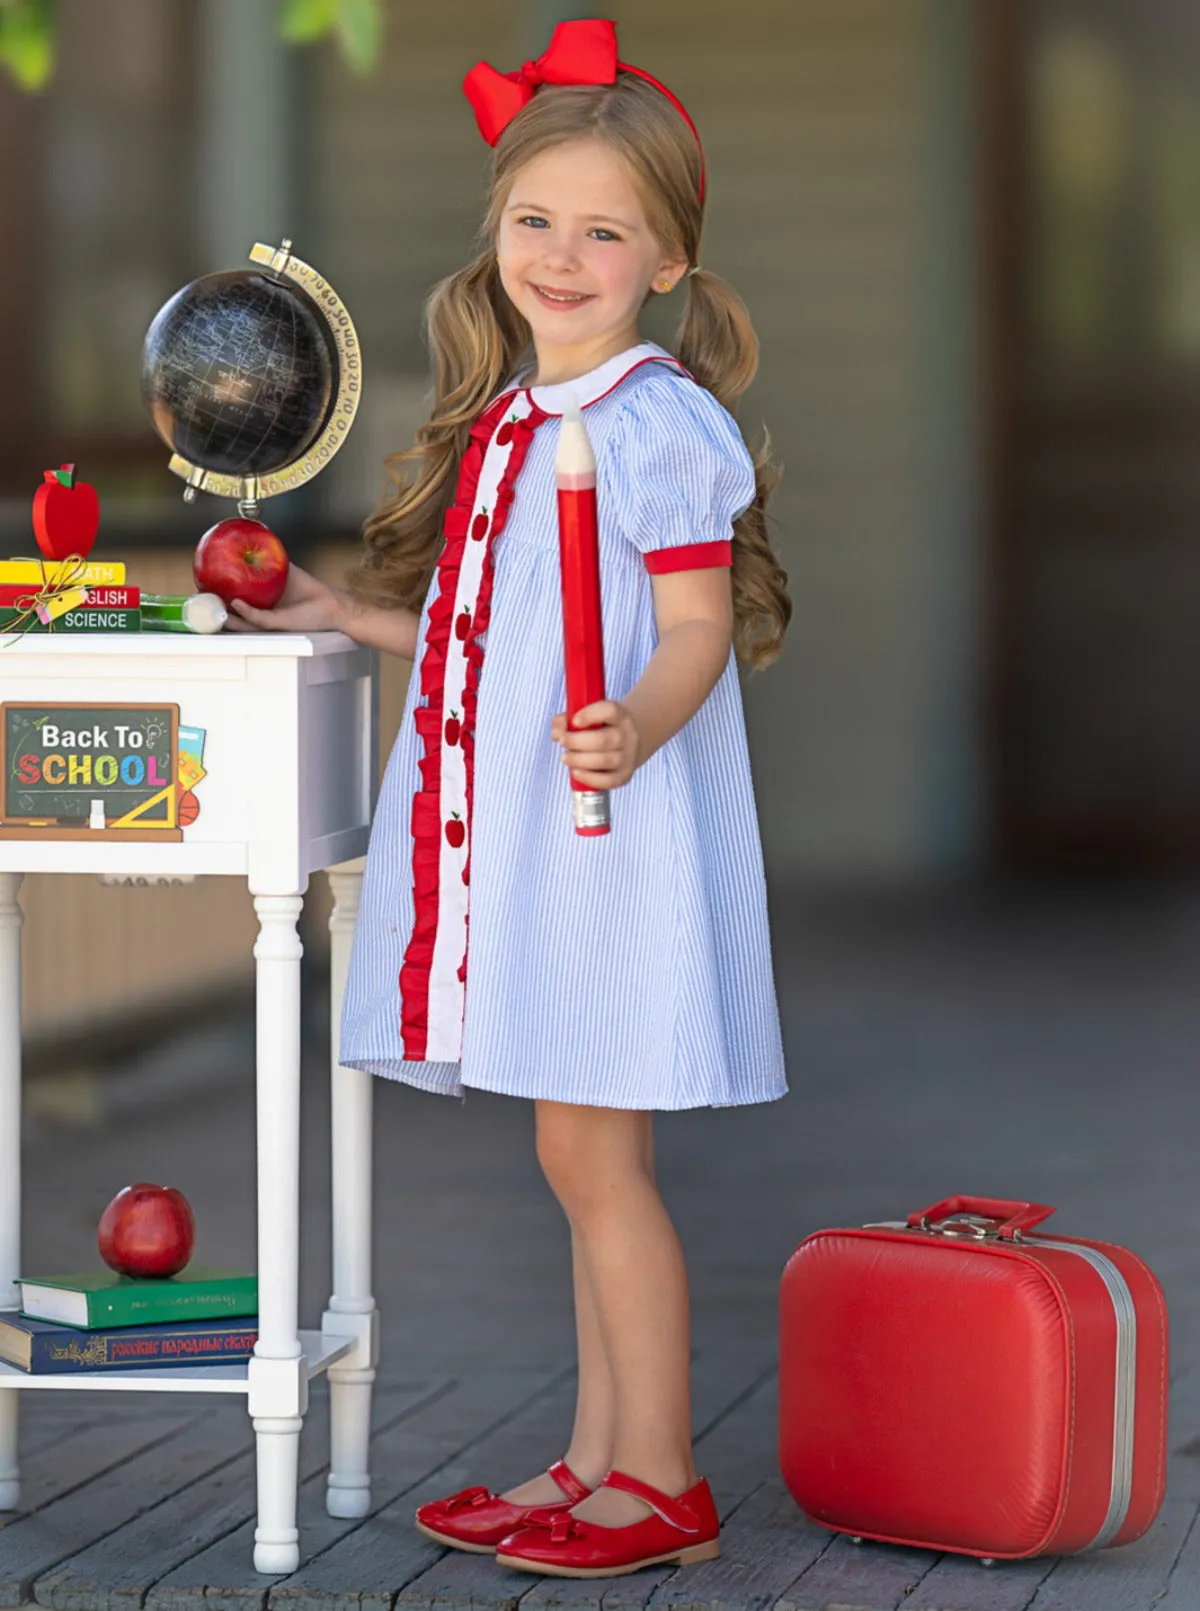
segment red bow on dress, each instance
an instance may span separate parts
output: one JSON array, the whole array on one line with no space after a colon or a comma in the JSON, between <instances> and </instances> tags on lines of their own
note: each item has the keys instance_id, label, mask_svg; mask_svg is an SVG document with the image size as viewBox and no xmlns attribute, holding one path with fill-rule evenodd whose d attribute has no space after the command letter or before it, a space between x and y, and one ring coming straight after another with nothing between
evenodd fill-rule
<instances>
[{"instance_id":1,"label":"red bow on dress","mask_svg":"<svg viewBox=\"0 0 1200 1611\"><path fill-rule=\"evenodd\" d=\"M696 128L681 102L653 76L618 59L615 24L603 19L578 19L558 23L549 46L542 56L526 63L515 73L501 73L484 61L477 63L467 74L462 87L474 111L481 134L487 143L494 146L506 126L531 99L540 85L610 85L615 83L618 69L635 74L653 85L676 107L695 139L701 155L699 198L703 202L705 183L703 152Z\"/></svg>"}]
</instances>

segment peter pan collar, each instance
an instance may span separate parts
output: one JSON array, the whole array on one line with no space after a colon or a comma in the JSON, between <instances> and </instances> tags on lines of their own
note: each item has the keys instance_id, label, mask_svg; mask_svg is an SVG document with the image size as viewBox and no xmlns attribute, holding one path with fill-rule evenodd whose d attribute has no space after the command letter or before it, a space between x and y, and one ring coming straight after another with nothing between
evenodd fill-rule
<instances>
[{"instance_id":1,"label":"peter pan collar","mask_svg":"<svg viewBox=\"0 0 1200 1611\"><path fill-rule=\"evenodd\" d=\"M525 389L536 407L551 417L559 417L572 402L581 408L588 408L613 391L631 371L649 362L665 362L686 373L676 359L664 349L652 342L644 342L612 357L591 371L570 381Z\"/></svg>"}]
</instances>

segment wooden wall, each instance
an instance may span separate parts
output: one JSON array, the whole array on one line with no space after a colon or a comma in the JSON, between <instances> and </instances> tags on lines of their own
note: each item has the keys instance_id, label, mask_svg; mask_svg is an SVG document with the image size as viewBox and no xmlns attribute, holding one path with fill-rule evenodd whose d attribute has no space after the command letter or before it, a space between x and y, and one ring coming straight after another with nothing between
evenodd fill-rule
<instances>
[{"instance_id":1,"label":"wooden wall","mask_svg":"<svg viewBox=\"0 0 1200 1611\"><path fill-rule=\"evenodd\" d=\"M711 199L703 259L744 293L763 341L762 371L741 412L751 437L767 422L786 473L775 507L778 548L790 575L796 615L781 662L745 685L751 746L769 875L776 881L931 877L971 850L970 760L973 698L971 560L975 539L967 491L972 390L966 274L969 92L964 80L969 50L958 0L665 0L652 7L617 1L623 55L667 80L694 113L709 155ZM465 258L480 215L487 155L457 85L477 57L509 68L542 47L552 5L443 0L413 20L391 6L385 57L372 78L354 78L329 47L304 56L295 137L302 156L302 254L330 277L354 315L365 355L365 398L351 443L319 485L341 521L357 524L383 488L382 454L409 441L427 380L419 312L429 285ZM27 880L26 1021L33 1035L247 977L254 921L246 891L225 880L159 893L105 890L93 879ZM129 554L142 586L186 586L188 554ZM387 667L382 751L387 756L404 694L407 667ZM318 879L305 925L309 944L320 944L326 897ZM347 556L329 549L313 562L336 577Z\"/></svg>"},{"instance_id":2,"label":"wooden wall","mask_svg":"<svg viewBox=\"0 0 1200 1611\"><path fill-rule=\"evenodd\" d=\"M970 28L956 0L668 0L650 6L618 2L607 9L619 24L622 55L662 77L688 105L703 135L711 174L704 261L744 293L763 342L761 376L740 410L749 436L768 424L786 475L774 506L778 546L790 577L796 612L783 659L746 685L748 720L767 860L776 877L855 879L930 876L974 853L974 524L969 506L972 312L968 296ZM487 156L458 83L476 58L511 67L544 46L552 6L446 0L412 27L394 25L378 72L364 84L328 52L312 63L313 163L309 201L313 248L354 311L367 362L359 448L401 436L424 375L420 302L433 282L464 260L480 215ZM379 476L360 459L357 486L374 492ZM339 508L356 492L331 473ZM670 342L666 319L649 332Z\"/></svg>"}]
</instances>

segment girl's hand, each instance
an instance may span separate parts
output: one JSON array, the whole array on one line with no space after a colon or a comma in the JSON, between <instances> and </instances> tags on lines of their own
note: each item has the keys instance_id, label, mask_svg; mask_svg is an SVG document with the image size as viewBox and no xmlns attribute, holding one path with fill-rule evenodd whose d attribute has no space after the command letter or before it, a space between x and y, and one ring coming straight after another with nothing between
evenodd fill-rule
<instances>
[{"instance_id":1,"label":"girl's hand","mask_svg":"<svg viewBox=\"0 0 1200 1611\"><path fill-rule=\"evenodd\" d=\"M568 729L565 712L552 718L551 739L562 746L564 763L570 767L572 777L589 788L601 791L618 787L630 781L638 763L639 735L632 715L623 704L606 700L587 705L576 713L575 722L589 725L584 731Z\"/></svg>"},{"instance_id":2,"label":"girl's hand","mask_svg":"<svg viewBox=\"0 0 1200 1611\"><path fill-rule=\"evenodd\" d=\"M241 600L232 601L225 631L269 630L291 632L308 632L340 629L343 599L340 593L295 564L290 564L285 589L278 603L270 609L258 609Z\"/></svg>"}]
</instances>

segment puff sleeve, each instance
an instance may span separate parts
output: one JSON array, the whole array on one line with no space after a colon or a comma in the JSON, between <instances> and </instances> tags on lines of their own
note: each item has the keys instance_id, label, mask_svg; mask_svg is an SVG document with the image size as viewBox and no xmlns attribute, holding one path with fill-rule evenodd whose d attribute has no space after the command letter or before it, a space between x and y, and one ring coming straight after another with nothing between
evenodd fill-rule
<instances>
[{"instance_id":1,"label":"puff sleeve","mask_svg":"<svg viewBox=\"0 0 1200 1611\"><path fill-rule=\"evenodd\" d=\"M631 394L614 426L609 450L598 466L599 497L622 533L644 557L647 570L654 573L732 564L732 520L753 501L756 489L754 467L735 420L705 388L676 373L664 371L639 385Z\"/></svg>"}]
</instances>

